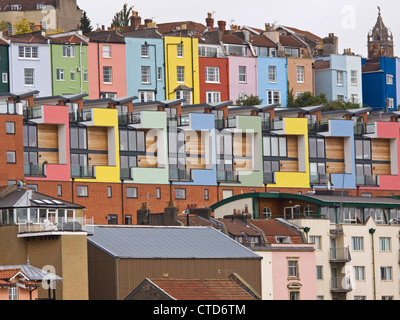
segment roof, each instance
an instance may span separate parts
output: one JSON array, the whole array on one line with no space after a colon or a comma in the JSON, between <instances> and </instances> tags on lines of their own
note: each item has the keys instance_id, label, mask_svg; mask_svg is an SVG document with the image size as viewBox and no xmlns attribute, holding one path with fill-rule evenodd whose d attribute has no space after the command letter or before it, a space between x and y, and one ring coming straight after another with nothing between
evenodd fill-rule
<instances>
[{"instance_id":1,"label":"roof","mask_svg":"<svg viewBox=\"0 0 400 320\"><path fill-rule=\"evenodd\" d=\"M123 103L131 102L134 100L135 100L139 97L135 96L126 96L128 97L112 98L107 98L88 100L84 100L84 104L87 105L91 104L104 103L112 103L116 105L125 104Z\"/></svg>"},{"instance_id":2,"label":"roof","mask_svg":"<svg viewBox=\"0 0 400 320\"><path fill-rule=\"evenodd\" d=\"M88 242L94 246L115 258L158 259L259 259L262 258L226 235L212 227L166 227L144 226L94 226L94 234L88 238Z\"/></svg>"},{"instance_id":3,"label":"roof","mask_svg":"<svg viewBox=\"0 0 400 320\"><path fill-rule=\"evenodd\" d=\"M279 37L279 41L282 46L285 47L306 47L304 43L301 42L293 36L291 35L280 35Z\"/></svg>"},{"instance_id":4,"label":"roof","mask_svg":"<svg viewBox=\"0 0 400 320\"><path fill-rule=\"evenodd\" d=\"M159 23L157 24L158 30L161 34L164 34L177 31L181 31L182 30L182 26L185 25L187 30L202 33L208 28L203 24L192 21L179 21L181 22L177 22Z\"/></svg>"},{"instance_id":5,"label":"roof","mask_svg":"<svg viewBox=\"0 0 400 320\"><path fill-rule=\"evenodd\" d=\"M10 40L11 42L18 43L27 43L44 44L48 44L48 40L41 31L36 31L38 32L32 32L16 35L11 36L7 36L6 39Z\"/></svg>"},{"instance_id":6,"label":"roof","mask_svg":"<svg viewBox=\"0 0 400 320\"><path fill-rule=\"evenodd\" d=\"M304 113L307 114L315 112L320 111L326 108L326 106L324 105L320 105L316 106L312 106L297 108L275 108L275 111L277 114L282 113L299 112L299 111Z\"/></svg>"},{"instance_id":7,"label":"roof","mask_svg":"<svg viewBox=\"0 0 400 320\"><path fill-rule=\"evenodd\" d=\"M239 37L235 35L229 31L227 31L222 34L222 42L225 44L231 44L246 45L246 42Z\"/></svg>"},{"instance_id":8,"label":"roof","mask_svg":"<svg viewBox=\"0 0 400 320\"><path fill-rule=\"evenodd\" d=\"M32 281L37 281L48 280L61 281L64 279L52 273L46 271L42 269L39 269L30 265L28 260L27 264L23 265L7 265L1 266L0 264L0 272L1 270L14 269L18 269L27 277Z\"/></svg>"},{"instance_id":9,"label":"roof","mask_svg":"<svg viewBox=\"0 0 400 320\"><path fill-rule=\"evenodd\" d=\"M121 43L125 44L125 40L123 35L121 34L116 30L109 30L105 31L101 30L97 30L92 32L84 34L87 38L88 37L90 42L112 43Z\"/></svg>"},{"instance_id":10,"label":"roof","mask_svg":"<svg viewBox=\"0 0 400 320\"><path fill-rule=\"evenodd\" d=\"M33 91L19 92L13 92L15 93L7 92L1 92L0 95L1 96L11 97L17 99L19 99L29 97L39 93L39 91L35 90L31 90Z\"/></svg>"},{"instance_id":11,"label":"roof","mask_svg":"<svg viewBox=\"0 0 400 320\"><path fill-rule=\"evenodd\" d=\"M82 44L87 45L87 41L84 39L74 34L70 34L72 35L58 36L49 36L50 42L52 44L78 44L76 45Z\"/></svg>"},{"instance_id":12,"label":"roof","mask_svg":"<svg viewBox=\"0 0 400 320\"><path fill-rule=\"evenodd\" d=\"M38 101L43 101L50 100L48 101L61 100L68 102L75 101L83 98L89 95L85 93L82 94L70 94L54 96L40 97L35 98L34 100L40 102Z\"/></svg>"},{"instance_id":13,"label":"roof","mask_svg":"<svg viewBox=\"0 0 400 320\"><path fill-rule=\"evenodd\" d=\"M277 47L277 46L274 42L264 35L257 35L251 34L250 37L250 42L251 42L253 46L260 47Z\"/></svg>"},{"instance_id":14,"label":"roof","mask_svg":"<svg viewBox=\"0 0 400 320\"><path fill-rule=\"evenodd\" d=\"M159 290L165 295L171 299L176 300L252 300L256 299L239 285L239 284L232 280L228 279L146 279L138 288L142 286L146 283ZM135 293L136 289L127 297L127 301Z\"/></svg>"},{"instance_id":15,"label":"roof","mask_svg":"<svg viewBox=\"0 0 400 320\"><path fill-rule=\"evenodd\" d=\"M330 60L316 60L315 63L315 70L331 69L330 68Z\"/></svg>"},{"instance_id":16,"label":"roof","mask_svg":"<svg viewBox=\"0 0 400 320\"><path fill-rule=\"evenodd\" d=\"M365 73L370 72L374 72L381 71L381 68L379 60L378 62L369 62L365 63L362 67L362 72Z\"/></svg>"},{"instance_id":17,"label":"roof","mask_svg":"<svg viewBox=\"0 0 400 320\"><path fill-rule=\"evenodd\" d=\"M0 194L0 208L17 208L38 207L42 208L46 207L57 208L71 208L80 209L85 207L59 199L48 196L27 188L19 189L14 185L9 187L16 189L10 192L9 193L10 189L6 189L6 191L4 191L5 195Z\"/></svg>"},{"instance_id":18,"label":"roof","mask_svg":"<svg viewBox=\"0 0 400 320\"><path fill-rule=\"evenodd\" d=\"M291 27L285 26L280 26L287 29L288 29L293 32L299 35L307 37L312 40L318 42L322 42L323 40L323 39L316 35L308 31L303 30Z\"/></svg>"},{"instance_id":19,"label":"roof","mask_svg":"<svg viewBox=\"0 0 400 320\"><path fill-rule=\"evenodd\" d=\"M290 237L292 241L291 243L303 243L302 236L298 233L286 226L281 223L275 219L255 219L250 222L258 228L263 231L264 234L268 243L276 243L275 236L279 236Z\"/></svg>"},{"instance_id":20,"label":"roof","mask_svg":"<svg viewBox=\"0 0 400 320\"><path fill-rule=\"evenodd\" d=\"M231 106L233 102L231 101L222 101L224 102L208 103L203 103L191 105L184 105L183 104L182 109L193 108L201 107L213 109L214 110L228 106Z\"/></svg>"}]
</instances>

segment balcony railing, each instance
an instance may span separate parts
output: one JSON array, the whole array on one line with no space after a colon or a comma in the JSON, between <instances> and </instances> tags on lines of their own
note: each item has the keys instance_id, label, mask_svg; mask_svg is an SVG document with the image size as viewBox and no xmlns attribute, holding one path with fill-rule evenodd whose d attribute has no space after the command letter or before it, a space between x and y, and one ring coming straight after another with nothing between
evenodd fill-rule
<instances>
[{"instance_id":1,"label":"balcony railing","mask_svg":"<svg viewBox=\"0 0 400 320\"><path fill-rule=\"evenodd\" d=\"M31 164L24 164L24 175L27 176L46 176L46 165L44 164L35 164L29 163Z\"/></svg>"},{"instance_id":2,"label":"balcony railing","mask_svg":"<svg viewBox=\"0 0 400 320\"><path fill-rule=\"evenodd\" d=\"M328 175L325 173L310 173L310 184L315 185L324 185L328 183Z\"/></svg>"},{"instance_id":3,"label":"balcony railing","mask_svg":"<svg viewBox=\"0 0 400 320\"><path fill-rule=\"evenodd\" d=\"M180 115L178 118L178 126L189 126L190 122L189 124L189 115Z\"/></svg>"},{"instance_id":4,"label":"balcony railing","mask_svg":"<svg viewBox=\"0 0 400 320\"><path fill-rule=\"evenodd\" d=\"M0 114L23 114L22 105L23 104L18 104L14 102L2 101L4 102L0 102Z\"/></svg>"},{"instance_id":5,"label":"balcony railing","mask_svg":"<svg viewBox=\"0 0 400 320\"><path fill-rule=\"evenodd\" d=\"M275 173L273 172L264 172L263 175L263 182L267 184L270 183L270 184L274 184L275 182Z\"/></svg>"},{"instance_id":6,"label":"balcony railing","mask_svg":"<svg viewBox=\"0 0 400 320\"><path fill-rule=\"evenodd\" d=\"M308 123L308 130L312 132L325 132L329 130L329 123L324 121L325 122L319 121L312 121Z\"/></svg>"},{"instance_id":7,"label":"balcony railing","mask_svg":"<svg viewBox=\"0 0 400 320\"><path fill-rule=\"evenodd\" d=\"M378 175L357 175L356 178L356 184L359 186L378 186L379 184L379 180Z\"/></svg>"},{"instance_id":8,"label":"balcony railing","mask_svg":"<svg viewBox=\"0 0 400 320\"><path fill-rule=\"evenodd\" d=\"M71 175L72 177L85 178L95 178L95 166L87 166L71 165Z\"/></svg>"},{"instance_id":9,"label":"balcony railing","mask_svg":"<svg viewBox=\"0 0 400 320\"><path fill-rule=\"evenodd\" d=\"M352 291L352 288L351 281L350 277L332 277L331 280L331 291L337 293L346 293Z\"/></svg>"},{"instance_id":10,"label":"balcony railing","mask_svg":"<svg viewBox=\"0 0 400 320\"><path fill-rule=\"evenodd\" d=\"M271 129L272 131L272 124L271 119L262 119L261 125L262 127L262 131L267 131L268 133Z\"/></svg>"},{"instance_id":11,"label":"balcony railing","mask_svg":"<svg viewBox=\"0 0 400 320\"><path fill-rule=\"evenodd\" d=\"M358 135L367 134L371 134L375 133L375 123L356 123L354 126L354 134Z\"/></svg>"},{"instance_id":12,"label":"balcony railing","mask_svg":"<svg viewBox=\"0 0 400 320\"><path fill-rule=\"evenodd\" d=\"M271 130L282 130L283 128L283 120L281 119L279 120L273 120L272 125L272 126Z\"/></svg>"},{"instance_id":13,"label":"balcony railing","mask_svg":"<svg viewBox=\"0 0 400 320\"><path fill-rule=\"evenodd\" d=\"M225 123L225 127L228 128L236 128L237 124L236 117L228 117L227 119L226 117Z\"/></svg>"},{"instance_id":14,"label":"balcony railing","mask_svg":"<svg viewBox=\"0 0 400 320\"><path fill-rule=\"evenodd\" d=\"M38 119L42 117L42 108L41 106L39 107L25 107L23 111L23 115L24 119Z\"/></svg>"},{"instance_id":15,"label":"balcony railing","mask_svg":"<svg viewBox=\"0 0 400 320\"><path fill-rule=\"evenodd\" d=\"M223 118L218 118L220 119L215 119L215 128L218 129L224 129L225 125L224 126L225 122L225 119Z\"/></svg>"},{"instance_id":16,"label":"balcony railing","mask_svg":"<svg viewBox=\"0 0 400 320\"><path fill-rule=\"evenodd\" d=\"M231 182L235 183L239 182L239 178L237 174L235 172L231 171L219 171L218 169L217 174L217 181L220 182Z\"/></svg>"},{"instance_id":17,"label":"balcony railing","mask_svg":"<svg viewBox=\"0 0 400 320\"><path fill-rule=\"evenodd\" d=\"M49 219L41 219L34 221L29 221L25 219L18 220L18 234L30 234L48 232L84 232L93 233L93 219L79 218L60 218L54 222Z\"/></svg>"},{"instance_id":18,"label":"balcony railing","mask_svg":"<svg viewBox=\"0 0 400 320\"><path fill-rule=\"evenodd\" d=\"M183 169L169 169L169 180L178 181L191 181L192 179L191 170Z\"/></svg>"},{"instance_id":19,"label":"balcony railing","mask_svg":"<svg viewBox=\"0 0 400 320\"><path fill-rule=\"evenodd\" d=\"M125 179L130 179L131 181L132 177L132 171L131 169L136 167L122 168L121 166L120 171L120 178Z\"/></svg>"},{"instance_id":20,"label":"balcony railing","mask_svg":"<svg viewBox=\"0 0 400 320\"><path fill-rule=\"evenodd\" d=\"M342 263L351 261L351 259L349 247L344 247L340 248L336 247L337 248L331 248L330 251L330 262L333 263Z\"/></svg>"}]
</instances>

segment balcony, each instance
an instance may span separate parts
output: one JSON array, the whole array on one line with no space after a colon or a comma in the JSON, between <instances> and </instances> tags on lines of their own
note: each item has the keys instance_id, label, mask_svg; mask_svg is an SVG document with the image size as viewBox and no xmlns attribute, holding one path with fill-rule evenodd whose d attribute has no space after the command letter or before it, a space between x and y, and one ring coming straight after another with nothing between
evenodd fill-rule
<instances>
[{"instance_id":1,"label":"balcony","mask_svg":"<svg viewBox=\"0 0 400 320\"><path fill-rule=\"evenodd\" d=\"M349 247L345 247L341 248L331 248L330 251L330 262L333 263L343 263L350 262L351 260L350 252Z\"/></svg>"},{"instance_id":2,"label":"balcony","mask_svg":"<svg viewBox=\"0 0 400 320\"><path fill-rule=\"evenodd\" d=\"M226 117L225 124L225 128L236 128L237 124L237 122L236 117L228 117L227 119Z\"/></svg>"},{"instance_id":3,"label":"balcony","mask_svg":"<svg viewBox=\"0 0 400 320\"><path fill-rule=\"evenodd\" d=\"M218 118L220 119L215 119L215 128L220 130L223 129L224 129L225 125L225 119L223 118Z\"/></svg>"},{"instance_id":4,"label":"balcony","mask_svg":"<svg viewBox=\"0 0 400 320\"><path fill-rule=\"evenodd\" d=\"M87 166L71 165L71 176L75 178L95 178L95 166Z\"/></svg>"},{"instance_id":5,"label":"balcony","mask_svg":"<svg viewBox=\"0 0 400 320\"><path fill-rule=\"evenodd\" d=\"M310 173L310 184L313 185L326 185L328 182L328 175L325 173Z\"/></svg>"},{"instance_id":6,"label":"balcony","mask_svg":"<svg viewBox=\"0 0 400 320\"><path fill-rule=\"evenodd\" d=\"M367 134L371 134L375 133L375 123L356 123L354 126L354 134L358 135Z\"/></svg>"},{"instance_id":7,"label":"balcony","mask_svg":"<svg viewBox=\"0 0 400 320\"><path fill-rule=\"evenodd\" d=\"M5 101L6 102L2 101L4 102L0 102L0 114L14 114L12 115L19 114L23 114L25 110L22 111L22 105L21 103L17 103Z\"/></svg>"},{"instance_id":8,"label":"balcony","mask_svg":"<svg viewBox=\"0 0 400 320\"><path fill-rule=\"evenodd\" d=\"M239 182L239 178L237 174L235 172L231 171L217 171L217 180L218 182L231 183L237 183Z\"/></svg>"},{"instance_id":9,"label":"balcony","mask_svg":"<svg viewBox=\"0 0 400 320\"><path fill-rule=\"evenodd\" d=\"M352 291L352 289L350 277L346 276L348 277L332 277L331 280L331 292L336 293L346 293Z\"/></svg>"},{"instance_id":10,"label":"balcony","mask_svg":"<svg viewBox=\"0 0 400 320\"><path fill-rule=\"evenodd\" d=\"M326 120L326 122L316 121L312 121L308 123L308 130L311 132L327 132L329 129L329 124Z\"/></svg>"},{"instance_id":11,"label":"balcony","mask_svg":"<svg viewBox=\"0 0 400 320\"><path fill-rule=\"evenodd\" d=\"M272 130L272 124L271 119L262 119L261 125L262 129L262 131L268 132Z\"/></svg>"},{"instance_id":12,"label":"balcony","mask_svg":"<svg viewBox=\"0 0 400 320\"><path fill-rule=\"evenodd\" d=\"M283 130L283 123L284 123L283 119L279 119L281 120L273 120L272 125L271 131L272 130Z\"/></svg>"},{"instance_id":13,"label":"balcony","mask_svg":"<svg viewBox=\"0 0 400 320\"><path fill-rule=\"evenodd\" d=\"M23 111L23 115L24 119L37 119L42 118L42 108L41 106L39 107L25 107Z\"/></svg>"},{"instance_id":14,"label":"balcony","mask_svg":"<svg viewBox=\"0 0 400 320\"><path fill-rule=\"evenodd\" d=\"M178 126L189 126L190 122L189 121L189 115L180 115L178 118Z\"/></svg>"},{"instance_id":15,"label":"balcony","mask_svg":"<svg viewBox=\"0 0 400 320\"><path fill-rule=\"evenodd\" d=\"M169 180L176 181L192 181L191 170L183 169L169 169Z\"/></svg>"},{"instance_id":16,"label":"balcony","mask_svg":"<svg viewBox=\"0 0 400 320\"><path fill-rule=\"evenodd\" d=\"M120 170L120 178L123 179L127 179L132 180L132 173L131 169L134 167L124 168L121 167Z\"/></svg>"},{"instance_id":17,"label":"balcony","mask_svg":"<svg viewBox=\"0 0 400 320\"><path fill-rule=\"evenodd\" d=\"M75 232L82 232L93 233L93 219L79 218L59 218L58 220L40 219L35 221L27 220L20 220L18 224L18 232L19 236L33 236L36 234L50 233L52 234L56 233Z\"/></svg>"},{"instance_id":18,"label":"balcony","mask_svg":"<svg viewBox=\"0 0 400 320\"><path fill-rule=\"evenodd\" d=\"M356 178L356 185L359 186L379 186L379 180L378 175L357 175Z\"/></svg>"},{"instance_id":19,"label":"balcony","mask_svg":"<svg viewBox=\"0 0 400 320\"><path fill-rule=\"evenodd\" d=\"M24 175L30 177L45 177L46 175L46 164L36 164L31 163L27 164L24 164Z\"/></svg>"}]
</instances>

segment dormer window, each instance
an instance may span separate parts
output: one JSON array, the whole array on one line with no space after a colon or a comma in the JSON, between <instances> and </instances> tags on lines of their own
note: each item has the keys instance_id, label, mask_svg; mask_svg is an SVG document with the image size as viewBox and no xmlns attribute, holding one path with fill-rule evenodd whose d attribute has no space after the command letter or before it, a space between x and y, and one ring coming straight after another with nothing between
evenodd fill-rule
<instances>
[{"instance_id":1,"label":"dormer window","mask_svg":"<svg viewBox=\"0 0 400 320\"><path fill-rule=\"evenodd\" d=\"M15 4L17 5L11 5L11 10L13 11L17 11L22 10L22 6L19 4Z\"/></svg>"}]
</instances>

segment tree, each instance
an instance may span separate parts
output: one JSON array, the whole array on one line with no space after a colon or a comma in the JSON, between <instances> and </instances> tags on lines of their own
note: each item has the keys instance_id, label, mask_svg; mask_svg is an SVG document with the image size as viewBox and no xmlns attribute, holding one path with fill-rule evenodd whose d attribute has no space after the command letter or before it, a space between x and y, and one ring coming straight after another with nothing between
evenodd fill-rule
<instances>
[{"instance_id":1,"label":"tree","mask_svg":"<svg viewBox=\"0 0 400 320\"><path fill-rule=\"evenodd\" d=\"M1 21L0 24L0 31L3 31L8 29L8 23L5 21Z\"/></svg>"},{"instance_id":2,"label":"tree","mask_svg":"<svg viewBox=\"0 0 400 320\"><path fill-rule=\"evenodd\" d=\"M28 33L32 32L31 28L34 24L34 22L30 21L25 18L22 18L22 19L16 22L13 26L14 27L16 31L15 34L21 34Z\"/></svg>"},{"instance_id":3,"label":"tree","mask_svg":"<svg viewBox=\"0 0 400 320\"><path fill-rule=\"evenodd\" d=\"M81 27L80 27L83 33L88 33L92 31L93 29L93 27L91 25L91 21L88 17L86 11L83 11L82 16L80 21L81 25Z\"/></svg>"},{"instance_id":4,"label":"tree","mask_svg":"<svg viewBox=\"0 0 400 320\"><path fill-rule=\"evenodd\" d=\"M255 96L251 94L250 96L246 95L242 98L240 98L236 100L236 104L242 106L252 106L259 105L262 103L262 99L261 99L257 96Z\"/></svg>"},{"instance_id":5,"label":"tree","mask_svg":"<svg viewBox=\"0 0 400 320\"><path fill-rule=\"evenodd\" d=\"M303 92L296 98L293 104L294 109L295 108L300 108L310 106L327 105L328 101L325 94L324 93L320 93L316 96L314 95L310 92Z\"/></svg>"},{"instance_id":6,"label":"tree","mask_svg":"<svg viewBox=\"0 0 400 320\"><path fill-rule=\"evenodd\" d=\"M111 25L112 28L118 28L122 29L124 27L128 26L129 24L131 12L134 6L131 6L129 8L127 3L126 2L123 6L122 10L116 13L113 18Z\"/></svg>"}]
</instances>

